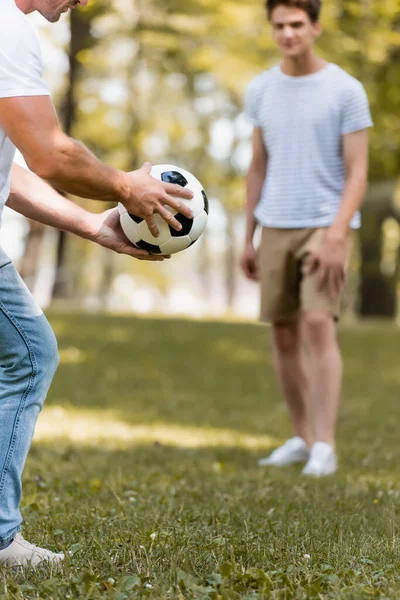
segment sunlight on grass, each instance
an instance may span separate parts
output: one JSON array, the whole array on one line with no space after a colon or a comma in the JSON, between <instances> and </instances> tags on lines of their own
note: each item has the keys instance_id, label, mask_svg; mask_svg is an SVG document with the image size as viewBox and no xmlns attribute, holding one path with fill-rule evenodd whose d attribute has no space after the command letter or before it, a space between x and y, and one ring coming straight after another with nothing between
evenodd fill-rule
<instances>
[{"instance_id":1,"label":"sunlight on grass","mask_svg":"<svg viewBox=\"0 0 400 600\"><path fill-rule=\"evenodd\" d=\"M59 406L53 406L43 410L37 425L35 435L35 442L59 440L86 446L95 446L100 445L107 448L116 448L139 445L159 443L174 447L189 448L221 447L254 448L267 449L278 444L278 439L265 435L254 435L221 428L186 426L171 424L156 423L149 425L129 425L116 418L112 411L104 410L94 411L69 409Z\"/></svg>"},{"instance_id":2,"label":"sunlight on grass","mask_svg":"<svg viewBox=\"0 0 400 600\"><path fill-rule=\"evenodd\" d=\"M59 350L60 364L80 364L85 362L87 355L78 348L74 347L70 347Z\"/></svg>"},{"instance_id":3,"label":"sunlight on grass","mask_svg":"<svg viewBox=\"0 0 400 600\"><path fill-rule=\"evenodd\" d=\"M219 357L230 360L233 363L238 363L242 364L249 363L254 363L256 364L265 362L266 358L263 354L261 354L258 347L252 348L247 344L238 345L235 340L227 339L222 339L215 344L213 349L215 354Z\"/></svg>"}]
</instances>

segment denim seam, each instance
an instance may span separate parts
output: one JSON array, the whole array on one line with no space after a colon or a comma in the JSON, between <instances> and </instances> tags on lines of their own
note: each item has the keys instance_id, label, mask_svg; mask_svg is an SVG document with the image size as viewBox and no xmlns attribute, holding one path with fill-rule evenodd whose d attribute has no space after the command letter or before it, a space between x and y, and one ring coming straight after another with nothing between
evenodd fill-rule
<instances>
[{"instance_id":1,"label":"denim seam","mask_svg":"<svg viewBox=\"0 0 400 600\"><path fill-rule=\"evenodd\" d=\"M37 374L37 361L31 344L26 334L17 321L2 303L0 301L0 309L14 326L21 336L27 347L32 367L32 372L27 389L26 389L21 398L16 415L13 428L11 439L3 472L0 476L0 497L4 489L5 479L11 462L14 449L16 444L21 414L25 406L28 397L33 387L36 374Z\"/></svg>"}]
</instances>

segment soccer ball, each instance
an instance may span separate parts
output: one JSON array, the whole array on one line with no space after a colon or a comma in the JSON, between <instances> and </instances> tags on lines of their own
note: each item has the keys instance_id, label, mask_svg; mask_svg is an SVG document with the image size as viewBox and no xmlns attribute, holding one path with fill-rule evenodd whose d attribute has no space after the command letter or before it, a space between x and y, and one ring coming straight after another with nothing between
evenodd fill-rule
<instances>
[{"instance_id":1,"label":"soccer ball","mask_svg":"<svg viewBox=\"0 0 400 600\"><path fill-rule=\"evenodd\" d=\"M205 192L200 182L190 173L182 168L166 164L153 166L149 175L164 182L177 184L183 187L187 187L195 194L191 200L180 199L190 207L194 217L190 219L175 211L172 211L175 217L182 225L182 229L177 231L167 224L159 215L155 213L155 218L160 234L158 238L154 237L148 228L146 222L141 218L129 213L123 205L119 203L120 220L123 231L132 244L153 254L169 255L182 251L195 243L206 227L209 209L209 203Z\"/></svg>"}]
</instances>

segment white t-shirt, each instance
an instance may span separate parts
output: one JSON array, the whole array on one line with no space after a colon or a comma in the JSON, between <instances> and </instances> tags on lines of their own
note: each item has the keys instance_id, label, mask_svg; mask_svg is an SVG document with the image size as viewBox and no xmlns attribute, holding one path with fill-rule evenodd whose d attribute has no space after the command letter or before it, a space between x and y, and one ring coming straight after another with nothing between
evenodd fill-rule
<instances>
[{"instance_id":1,"label":"white t-shirt","mask_svg":"<svg viewBox=\"0 0 400 600\"><path fill-rule=\"evenodd\" d=\"M0 98L50 95L48 90L42 79L42 60L39 40L36 32L29 20L17 7L14 0L1 0L0 13ZM10 195L11 170L16 148L0 126L0 223L4 205Z\"/></svg>"},{"instance_id":2,"label":"white t-shirt","mask_svg":"<svg viewBox=\"0 0 400 600\"><path fill-rule=\"evenodd\" d=\"M265 227L282 228L313 228L330 226L337 215L345 184L345 169L342 139L344 135L371 127L372 123L367 96L361 83L333 63L322 70L307 76L293 77L284 74L279 65L254 78L249 87L246 100L246 112L254 126L261 129L268 156L267 172L261 198L255 210L256 219ZM350 225L357 229L360 225L360 217L357 212Z\"/></svg>"}]
</instances>

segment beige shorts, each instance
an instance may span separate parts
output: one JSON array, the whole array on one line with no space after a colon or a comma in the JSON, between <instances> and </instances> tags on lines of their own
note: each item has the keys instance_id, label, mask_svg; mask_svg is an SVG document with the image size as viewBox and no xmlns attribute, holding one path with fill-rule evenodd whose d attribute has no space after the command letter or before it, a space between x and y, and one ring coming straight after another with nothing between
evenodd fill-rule
<instances>
[{"instance_id":1,"label":"beige shorts","mask_svg":"<svg viewBox=\"0 0 400 600\"><path fill-rule=\"evenodd\" d=\"M267 322L276 322L296 319L303 311L322 311L331 313L335 319L339 319L341 307L341 297L331 298L327 289L319 290L316 283L316 273L308 274L304 268L304 262L311 251L319 248L326 232L326 228L308 229L285 229L263 228L261 244L259 252L261 287L261 320ZM353 233L349 232L347 244L347 252L346 271L350 260L352 248Z\"/></svg>"}]
</instances>

